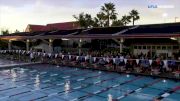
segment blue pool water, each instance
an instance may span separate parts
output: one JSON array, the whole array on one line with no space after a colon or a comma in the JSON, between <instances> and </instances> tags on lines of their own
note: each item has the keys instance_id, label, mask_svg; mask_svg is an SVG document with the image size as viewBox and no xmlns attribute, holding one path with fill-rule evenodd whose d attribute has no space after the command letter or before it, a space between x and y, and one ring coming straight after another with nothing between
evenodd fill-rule
<instances>
[{"instance_id":1,"label":"blue pool water","mask_svg":"<svg viewBox=\"0 0 180 101\"><path fill-rule=\"evenodd\" d=\"M40 65L27 66L17 67L9 69L4 69L0 71L0 101L108 101L111 97L117 101L151 101L156 98L161 97L163 94L168 93L168 96L163 97L161 101L178 101L180 98L180 93L179 89L173 91L173 92L169 93L172 89L180 87L180 82L168 80L164 80L160 78L156 78L123 74L114 73L84 69L75 68L71 67L58 67L51 65L40 64Z\"/></svg>"}]
</instances>

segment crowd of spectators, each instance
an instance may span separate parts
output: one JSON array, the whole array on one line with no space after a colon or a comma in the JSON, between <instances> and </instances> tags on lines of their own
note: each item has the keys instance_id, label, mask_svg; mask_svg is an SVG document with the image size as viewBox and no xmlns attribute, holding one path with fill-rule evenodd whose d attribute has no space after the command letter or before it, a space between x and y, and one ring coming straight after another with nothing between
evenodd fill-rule
<instances>
[{"instance_id":1,"label":"crowd of spectators","mask_svg":"<svg viewBox=\"0 0 180 101\"><path fill-rule=\"evenodd\" d=\"M156 56L153 58L148 57L148 54L142 54L142 53L138 55L126 54L121 54L117 52L112 53L108 52L107 53L93 52L82 53L79 55L80 54L75 52L73 53L67 52L55 53L57 54L38 52L29 51L17 50L12 50L10 51L6 50L2 50L4 51L0 51L1 55L6 55L20 57L29 57L30 62L31 61L35 61L40 60L45 63L52 63L58 65L74 66L79 67L96 69L112 71L121 72L137 73L141 73L153 75L159 75L163 74L163 75L175 73L179 73L180 69L179 70L180 65L180 61L173 58L165 59L164 60L162 56Z\"/></svg>"}]
</instances>

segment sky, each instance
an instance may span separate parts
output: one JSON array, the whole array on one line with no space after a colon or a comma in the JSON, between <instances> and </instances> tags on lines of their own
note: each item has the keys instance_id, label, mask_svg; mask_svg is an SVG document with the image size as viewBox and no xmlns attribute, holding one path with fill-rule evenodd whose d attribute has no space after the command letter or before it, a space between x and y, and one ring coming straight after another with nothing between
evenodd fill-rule
<instances>
[{"instance_id":1,"label":"sky","mask_svg":"<svg viewBox=\"0 0 180 101\"><path fill-rule=\"evenodd\" d=\"M8 29L12 32L16 30L16 29L20 31L24 31L27 25L30 24L45 25L49 23L57 23L62 22L75 21L75 20L72 15L77 15L82 12L88 13L92 15L94 17L100 10L101 6L105 3L111 2L115 4L116 8L116 12L118 13L118 18L120 19L123 15L127 15L132 9L137 9L140 14L140 20L134 23L137 24L143 24L162 23L175 22L175 21L175 17L179 17L176 20L178 22L180 22L180 0L0 0L0 30L4 29Z\"/></svg>"}]
</instances>

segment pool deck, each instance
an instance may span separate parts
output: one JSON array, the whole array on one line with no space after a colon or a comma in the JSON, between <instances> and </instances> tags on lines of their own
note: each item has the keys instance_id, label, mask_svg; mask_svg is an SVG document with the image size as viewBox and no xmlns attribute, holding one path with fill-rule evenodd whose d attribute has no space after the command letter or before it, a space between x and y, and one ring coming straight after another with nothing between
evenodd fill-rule
<instances>
[{"instance_id":1,"label":"pool deck","mask_svg":"<svg viewBox=\"0 0 180 101\"><path fill-rule=\"evenodd\" d=\"M0 59L0 69L8 68L12 67L17 66L29 65L38 64L42 62L27 62L29 63L25 62L21 62L13 61L2 59Z\"/></svg>"}]
</instances>

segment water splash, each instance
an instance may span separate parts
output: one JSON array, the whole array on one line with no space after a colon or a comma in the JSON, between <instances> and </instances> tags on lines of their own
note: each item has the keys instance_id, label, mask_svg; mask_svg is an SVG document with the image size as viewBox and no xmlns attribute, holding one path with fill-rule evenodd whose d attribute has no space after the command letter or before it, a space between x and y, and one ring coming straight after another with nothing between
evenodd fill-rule
<instances>
[{"instance_id":1,"label":"water splash","mask_svg":"<svg viewBox=\"0 0 180 101\"><path fill-rule=\"evenodd\" d=\"M113 98L111 94L108 94L108 101L113 101Z\"/></svg>"},{"instance_id":2,"label":"water splash","mask_svg":"<svg viewBox=\"0 0 180 101\"><path fill-rule=\"evenodd\" d=\"M39 90L40 88L40 80L39 75L36 75L34 87L35 87L35 90Z\"/></svg>"},{"instance_id":3,"label":"water splash","mask_svg":"<svg viewBox=\"0 0 180 101\"><path fill-rule=\"evenodd\" d=\"M166 83L167 82L164 78L163 82Z\"/></svg>"},{"instance_id":4,"label":"water splash","mask_svg":"<svg viewBox=\"0 0 180 101\"><path fill-rule=\"evenodd\" d=\"M128 74L125 76L129 78L131 76Z\"/></svg>"},{"instance_id":5,"label":"water splash","mask_svg":"<svg viewBox=\"0 0 180 101\"><path fill-rule=\"evenodd\" d=\"M14 69L12 69L11 74L13 83L14 81L15 83L17 75Z\"/></svg>"},{"instance_id":6,"label":"water splash","mask_svg":"<svg viewBox=\"0 0 180 101\"><path fill-rule=\"evenodd\" d=\"M66 81L65 85L64 89L65 87L65 92L66 94L69 93L70 87L70 81Z\"/></svg>"}]
</instances>

